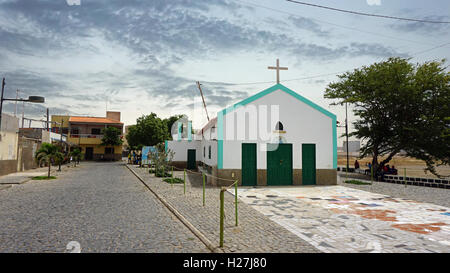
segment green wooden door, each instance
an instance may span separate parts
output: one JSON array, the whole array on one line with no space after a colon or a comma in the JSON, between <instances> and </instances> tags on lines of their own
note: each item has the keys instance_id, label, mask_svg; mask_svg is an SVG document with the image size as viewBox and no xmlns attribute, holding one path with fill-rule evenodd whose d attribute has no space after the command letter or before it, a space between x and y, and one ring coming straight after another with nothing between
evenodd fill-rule
<instances>
[{"instance_id":1,"label":"green wooden door","mask_svg":"<svg viewBox=\"0 0 450 273\"><path fill-rule=\"evenodd\" d=\"M267 144L267 185L292 185L293 176L292 153L292 144Z\"/></svg>"},{"instance_id":2,"label":"green wooden door","mask_svg":"<svg viewBox=\"0 0 450 273\"><path fill-rule=\"evenodd\" d=\"M242 158L241 162L242 172L242 185L245 186L256 186L257 184L257 159L256 147L257 147L256 143L242 143Z\"/></svg>"},{"instance_id":3,"label":"green wooden door","mask_svg":"<svg viewBox=\"0 0 450 273\"><path fill-rule=\"evenodd\" d=\"M188 149L188 153L187 158L188 156L187 168L190 169L196 169L196 150L194 149Z\"/></svg>"},{"instance_id":4,"label":"green wooden door","mask_svg":"<svg viewBox=\"0 0 450 273\"><path fill-rule=\"evenodd\" d=\"M316 183L316 149L315 144L302 144L302 184L305 185L315 185Z\"/></svg>"}]
</instances>

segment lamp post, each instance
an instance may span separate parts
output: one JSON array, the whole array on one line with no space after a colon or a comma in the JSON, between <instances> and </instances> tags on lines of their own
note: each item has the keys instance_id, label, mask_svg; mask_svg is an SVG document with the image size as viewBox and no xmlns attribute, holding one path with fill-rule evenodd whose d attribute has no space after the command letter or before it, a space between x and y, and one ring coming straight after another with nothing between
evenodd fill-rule
<instances>
[{"instance_id":1,"label":"lamp post","mask_svg":"<svg viewBox=\"0 0 450 273\"><path fill-rule=\"evenodd\" d=\"M45 98L40 96L29 96L28 99L5 99L4 96L4 86L6 85L5 80L5 78L3 78L2 83L2 89L0 101L0 128L1 130L2 112L3 101L18 101L36 103L43 103L45 102Z\"/></svg>"}]
</instances>

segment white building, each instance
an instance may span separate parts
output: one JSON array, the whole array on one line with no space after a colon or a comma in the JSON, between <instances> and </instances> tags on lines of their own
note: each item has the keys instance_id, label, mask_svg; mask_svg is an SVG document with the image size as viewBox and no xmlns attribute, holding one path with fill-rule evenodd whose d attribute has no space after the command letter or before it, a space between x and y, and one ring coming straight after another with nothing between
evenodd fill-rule
<instances>
[{"instance_id":1,"label":"white building","mask_svg":"<svg viewBox=\"0 0 450 273\"><path fill-rule=\"evenodd\" d=\"M181 121L178 126L178 137L171 141L166 141L166 150L170 149L175 152L173 164L180 167L195 169L199 164L214 176L227 179L238 179L240 185L329 185L336 184L337 152L336 116L328 111L281 84L277 84L219 112L216 118L209 121L195 136L191 135L191 121L184 125ZM220 180L208 181L218 185L227 185L231 182ZM181 138L184 127L187 127L187 138Z\"/></svg>"}]
</instances>

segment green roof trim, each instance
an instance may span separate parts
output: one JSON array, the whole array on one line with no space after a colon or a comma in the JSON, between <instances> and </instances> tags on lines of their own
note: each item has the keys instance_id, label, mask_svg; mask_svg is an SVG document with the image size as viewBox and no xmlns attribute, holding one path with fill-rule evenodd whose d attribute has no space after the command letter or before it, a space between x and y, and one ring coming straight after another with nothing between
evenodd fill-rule
<instances>
[{"instance_id":1,"label":"green roof trim","mask_svg":"<svg viewBox=\"0 0 450 273\"><path fill-rule=\"evenodd\" d=\"M308 99L300 95L294 91L281 84L277 84L243 100L231 106L224 109L218 113L218 169L223 169L223 116L235 110L240 107L250 103L275 91L280 90L290 95L306 104L316 110L331 118L332 120L332 133L333 141L332 139L333 153L333 168L336 169L337 167L337 140L336 115L332 113Z\"/></svg>"}]
</instances>

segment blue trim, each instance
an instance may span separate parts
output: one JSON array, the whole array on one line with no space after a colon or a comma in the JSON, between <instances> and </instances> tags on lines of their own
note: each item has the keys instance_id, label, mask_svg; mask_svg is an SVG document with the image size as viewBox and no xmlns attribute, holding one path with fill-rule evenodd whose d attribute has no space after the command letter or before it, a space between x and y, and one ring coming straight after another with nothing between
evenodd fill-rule
<instances>
[{"instance_id":1,"label":"blue trim","mask_svg":"<svg viewBox=\"0 0 450 273\"><path fill-rule=\"evenodd\" d=\"M223 169L223 115L224 117L223 111L219 111L217 117L218 139L218 144L217 163L218 169Z\"/></svg>"},{"instance_id":2,"label":"blue trim","mask_svg":"<svg viewBox=\"0 0 450 273\"><path fill-rule=\"evenodd\" d=\"M313 102L281 84L277 84L273 86L260 92L229 107L224 109L218 113L218 169L223 169L223 116L231 112L240 107L250 103L275 91L280 90L286 93L303 102L311 107L316 110L324 114L332 119L332 126L333 159L333 168L336 169L337 167L337 150L336 115L335 115L322 107L318 105Z\"/></svg>"},{"instance_id":3,"label":"blue trim","mask_svg":"<svg viewBox=\"0 0 450 273\"><path fill-rule=\"evenodd\" d=\"M187 128L188 132L188 140L189 142L192 141L192 132L191 134L192 130L192 121L188 121L188 130Z\"/></svg>"},{"instance_id":4,"label":"blue trim","mask_svg":"<svg viewBox=\"0 0 450 273\"><path fill-rule=\"evenodd\" d=\"M332 117L332 126L333 144L332 142L333 148L333 169L337 169L337 128L336 115L333 119Z\"/></svg>"},{"instance_id":5,"label":"blue trim","mask_svg":"<svg viewBox=\"0 0 450 273\"><path fill-rule=\"evenodd\" d=\"M178 141L181 141L182 137L181 131L182 125L182 123L180 122L178 122Z\"/></svg>"},{"instance_id":6,"label":"blue trim","mask_svg":"<svg viewBox=\"0 0 450 273\"><path fill-rule=\"evenodd\" d=\"M165 140L165 152L167 155L168 147L168 140Z\"/></svg>"}]
</instances>

